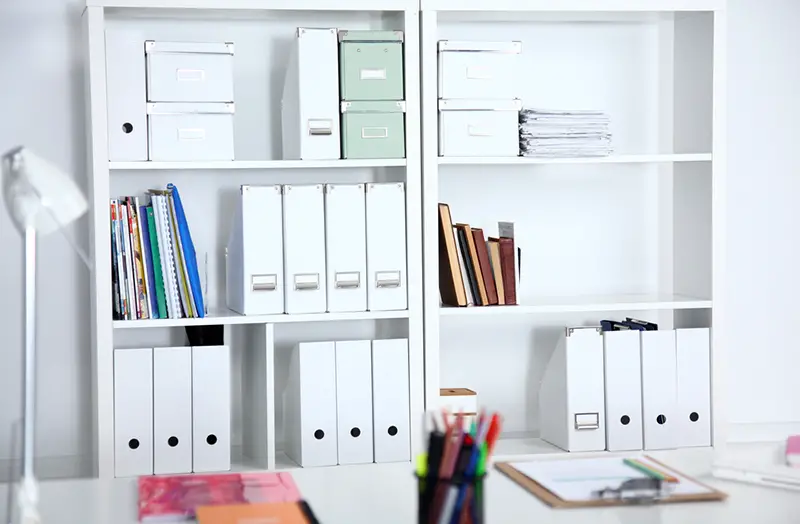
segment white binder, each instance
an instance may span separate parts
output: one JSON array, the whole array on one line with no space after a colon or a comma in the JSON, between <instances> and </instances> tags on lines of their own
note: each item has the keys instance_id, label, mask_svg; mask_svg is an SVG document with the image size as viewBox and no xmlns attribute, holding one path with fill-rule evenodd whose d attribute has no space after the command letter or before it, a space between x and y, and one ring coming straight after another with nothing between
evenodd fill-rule
<instances>
[{"instance_id":1,"label":"white binder","mask_svg":"<svg viewBox=\"0 0 800 524\"><path fill-rule=\"evenodd\" d=\"M676 348L674 331L641 331L641 340L642 399L643 405L643 443L646 450L677 448L680 429L675 416L677 396L676 375Z\"/></svg>"},{"instance_id":2,"label":"white binder","mask_svg":"<svg viewBox=\"0 0 800 524\"><path fill-rule=\"evenodd\" d=\"M231 464L230 452L231 448L230 430L231 420L231 386L230 355L228 346L192 346L192 382L193 434L193 472L209 472L230 470Z\"/></svg>"},{"instance_id":3,"label":"white binder","mask_svg":"<svg viewBox=\"0 0 800 524\"><path fill-rule=\"evenodd\" d=\"M123 477L153 474L153 356L152 349L134 349L114 350L114 431L115 453L115 477Z\"/></svg>"},{"instance_id":4,"label":"white binder","mask_svg":"<svg viewBox=\"0 0 800 524\"><path fill-rule=\"evenodd\" d=\"M292 353L285 402L285 412L287 447L286 451L289 457L302 467L337 465L337 445L336 354L334 341L297 344Z\"/></svg>"},{"instance_id":5,"label":"white binder","mask_svg":"<svg viewBox=\"0 0 800 524\"><path fill-rule=\"evenodd\" d=\"M110 161L144 161L148 160L147 143L148 139L146 107L144 38L136 31L115 30L106 32L106 67L108 122L108 157Z\"/></svg>"},{"instance_id":6,"label":"white binder","mask_svg":"<svg viewBox=\"0 0 800 524\"><path fill-rule=\"evenodd\" d=\"M611 331L604 333L604 351L606 423L606 442L608 451L639 450L643 448L641 369L640 364L640 337L638 331Z\"/></svg>"},{"instance_id":7,"label":"white binder","mask_svg":"<svg viewBox=\"0 0 800 524\"><path fill-rule=\"evenodd\" d=\"M676 329L677 393L676 428L680 438L678 444L682 447L711 446L710 357L710 331L707 327L693 329Z\"/></svg>"},{"instance_id":8,"label":"white binder","mask_svg":"<svg viewBox=\"0 0 800 524\"><path fill-rule=\"evenodd\" d=\"M366 216L364 184L356 185L325 185L326 266L327 270L327 312L367 311L366 274Z\"/></svg>"},{"instance_id":9,"label":"white binder","mask_svg":"<svg viewBox=\"0 0 800 524\"><path fill-rule=\"evenodd\" d=\"M539 398L540 420L540 431L542 439L570 452L581 451L600 451L606 449L603 353L603 339L599 327L567 328L547 365L541 387Z\"/></svg>"},{"instance_id":10,"label":"white binder","mask_svg":"<svg viewBox=\"0 0 800 524\"><path fill-rule=\"evenodd\" d=\"M290 314L326 312L325 223L323 193L323 185L311 185L283 186L283 221L284 243L285 293L285 312Z\"/></svg>"},{"instance_id":11,"label":"white binder","mask_svg":"<svg viewBox=\"0 0 800 524\"><path fill-rule=\"evenodd\" d=\"M370 463L374 461L373 446L372 365L371 343L368 339L360 341L339 341L335 342L336 368L337 435L338 447L338 464L347 464Z\"/></svg>"},{"instance_id":12,"label":"white binder","mask_svg":"<svg viewBox=\"0 0 800 524\"><path fill-rule=\"evenodd\" d=\"M367 256L368 286L367 290L368 306L369 311L394 310L407 310L406 233L405 187L403 183L369 183L366 190L367 242Z\"/></svg>"},{"instance_id":13,"label":"white binder","mask_svg":"<svg viewBox=\"0 0 800 524\"><path fill-rule=\"evenodd\" d=\"M170 348L154 348L153 353L153 382L154 462L153 473L160 474L190 473L192 469L192 349L188 347L172 347Z\"/></svg>"},{"instance_id":14,"label":"white binder","mask_svg":"<svg viewBox=\"0 0 800 524\"><path fill-rule=\"evenodd\" d=\"M282 98L283 159L340 159L340 154L338 38L336 29L320 29L298 28L287 68Z\"/></svg>"},{"instance_id":15,"label":"white binder","mask_svg":"<svg viewBox=\"0 0 800 524\"><path fill-rule=\"evenodd\" d=\"M374 458L376 463L410 461L410 425L409 356L407 339L372 340L373 413L374 427Z\"/></svg>"},{"instance_id":16,"label":"white binder","mask_svg":"<svg viewBox=\"0 0 800 524\"><path fill-rule=\"evenodd\" d=\"M255 186L243 185L240 189L240 198L231 228L230 236L226 252L226 283L228 308L241 314L248 315L280 314L284 312L284 286L282 204L281 186Z\"/></svg>"}]
</instances>

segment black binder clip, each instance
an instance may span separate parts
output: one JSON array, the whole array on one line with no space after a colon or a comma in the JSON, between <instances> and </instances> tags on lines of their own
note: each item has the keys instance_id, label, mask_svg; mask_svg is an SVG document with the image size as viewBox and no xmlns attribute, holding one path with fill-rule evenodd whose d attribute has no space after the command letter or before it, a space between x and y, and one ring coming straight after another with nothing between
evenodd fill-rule
<instances>
[{"instance_id":1,"label":"black binder clip","mask_svg":"<svg viewBox=\"0 0 800 524\"><path fill-rule=\"evenodd\" d=\"M644 330L649 331L653 331L658 330L658 325L650 322L629 317L626 317L626 323L633 325L641 326Z\"/></svg>"},{"instance_id":2,"label":"black binder clip","mask_svg":"<svg viewBox=\"0 0 800 524\"><path fill-rule=\"evenodd\" d=\"M622 482L618 487L614 488L610 487L599 490L593 492L594 497L600 499L621 501L630 504L652 504L668 496L670 491L670 484L659 479L653 478L634 478Z\"/></svg>"}]
</instances>

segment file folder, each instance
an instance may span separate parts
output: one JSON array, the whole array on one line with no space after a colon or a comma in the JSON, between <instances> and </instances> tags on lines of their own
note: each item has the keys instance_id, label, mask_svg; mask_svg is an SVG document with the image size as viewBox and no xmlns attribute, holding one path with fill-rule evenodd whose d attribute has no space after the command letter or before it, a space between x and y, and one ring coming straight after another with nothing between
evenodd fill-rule
<instances>
[{"instance_id":1,"label":"file folder","mask_svg":"<svg viewBox=\"0 0 800 524\"><path fill-rule=\"evenodd\" d=\"M410 425L409 356L407 339L372 340L373 411L374 429L374 457L376 463L410 461Z\"/></svg>"},{"instance_id":2,"label":"file folder","mask_svg":"<svg viewBox=\"0 0 800 524\"><path fill-rule=\"evenodd\" d=\"M337 29L324 29L298 28L287 68L282 97L282 131L284 159L340 159L340 140L338 45Z\"/></svg>"},{"instance_id":3,"label":"file folder","mask_svg":"<svg viewBox=\"0 0 800 524\"><path fill-rule=\"evenodd\" d=\"M336 370L337 434L338 446L338 465L349 464L370 463L374 461L373 446L372 365L371 344L369 339L360 341L339 341L335 342Z\"/></svg>"},{"instance_id":4,"label":"file folder","mask_svg":"<svg viewBox=\"0 0 800 524\"><path fill-rule=\"evenodd\" d=\"M334 312L367 311L366 274L366 216L364 184L356 185L325 185L326 266L327 270L327 311Z\"/></svg>"},{"instance_id":5,"label":"file folder","mask_svg":"<svg viewBox=\"0 0 800 524\"><path fill-rule=\"evenodd\" d=\"M367 263L368 279L367 298L369 311L396 310L407 310L406 235L405 187L403 183L369 183L366 189L367 241Z\"/></svg>"},{"instance_id":6,"label":"file folder","mask_svg":"<svg viewBox=\"0 0 800 524\"><path fill-rule=\"evenodd\" d=\"M231 420L231 376L229 347L225 346L194 346L192 350L192 399L193 421L193 472L209 472L230 470L231 464L230 452L231 448L230 430Z\"/></svg>"},{"instance_id":7,"label":"file folder","mask_svg":"<svg viewBox=\"0 0 800 524\"><path fill-rule=\"evenodd\" d=\"M148 142L146 96L144 38L137 30L118 30L107 31L105 36L106 54L106 67L108 122L108 157L110 161L146 161L148 157L147 146Z\"/></svg>"},{"instance_id":8,"label":"file folder","mask_svg":"<svg viewBox=\"0 0 800 524\"><path fill-rule=\"evenodd\" d=\"M567 328L547 365L541 387L539 399L541 439L570 452L599 451L606 449L604 376L603 361L603 340L600 328L589 327L585 328Z\"/></svg>"},{"instance_id":9,"label":"file folder","mask_svg":"<svg viewBox=\"0 0 800 524\"><path fill-rule=\"evenodd\" d=\"M281 185L257 186L243 185L240 189L240 198L231 228L231 233L226 252L226 282L228 307L240 314L251 315L284 314L283 220Z\"/></svg>"},{"instance_id":10,"label":"file folder","mask_svg":"<svg viewBox=\"0 0 800 524\"><path fill-rule=\"evenodd\" d=\"M126 477L153 474L153 350L148 349L134 349L114 350L114 435L115 457L115 477Z\"/></svg>"},{"instance_id":11,"label":"file folder","mask_svg":"<svg viewBox=\"0 0 800 524\"><path fill-rule=\"evenodd\" d=\"M285 269L285 312L290 314L326 312L325 227L323 185L311 185L283 186L284 263Z\"/></svg>"},{"instance_id":12,"label":"file folder","mask_svg":"<svg viewBox=\"0 0 800 524\"><path fill-rule=\"evenodd\" d=\"M710 330L706 328L696 328L692 329L679 329L675 331L676 340L677 398L676 428L680 437L679 446L684 447L711 446L711 440L710 343Z\"/></svg>"},{"instance_id":13,"label":"file folder","mask_svg":"<svg viewBox=\"0 0 800 524\"><path fill-rule=\"evenodd\" d=\"M638 331L611 331L604 333L604 354L606 419L606 440L607 450L612 451L639 450L643 449L642 406L642 397L640 363L640 339Z\"/></svg>"},{"instance_id":14,"label":"file folder","mask_svg":"<svg viewBox=\"0 0 800 524\"><path fill-rule=\"evenodd\" d=\"M288 456L302 467L337 465L337 414L336 355L334 342L299 343L292 352L285 402L285 414L287 443L286 450Z\"/></svg>"},{"instance_id":15,"label":"file folder","mask_svg":"<svg viewBox=\"0 0 800 524\"><path fill-rule=\"evenodd\" d=\"M675 416L677 396L676 373L676 348L674 331L640 331L641 342L642 397L643 407L643 437L644 449L650 450L677 448L680 428Z\"/></svg>"},{"instance_id":16,"label":"file folder","mask_svg":"<svg viewBox=\"0 0 800 524\"><path fill-rule=\"evenodd\" d=\"M154 434L154 462L153 473L158 474L192 473L192 349L188 347L172 347L153 349L153 406Z\"/></svg>"}]
</instances>

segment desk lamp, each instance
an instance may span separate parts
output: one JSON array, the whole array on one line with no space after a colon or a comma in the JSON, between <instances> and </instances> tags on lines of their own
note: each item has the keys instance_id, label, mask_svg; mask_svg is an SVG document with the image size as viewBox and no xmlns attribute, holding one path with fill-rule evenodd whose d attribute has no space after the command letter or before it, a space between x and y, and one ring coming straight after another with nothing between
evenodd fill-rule
<instances>
[{"instance_id":1,"label":"desk lamp","mask_svg":"<svg viewBox=\"0 0 800 524\"><path fill-rule=\"evenodd\" d=\"M19 511L19 519L22 524L37 524L40 520L38 512L38 488L34 474L35 415L36 325L36 241L38 235L45 235L61 229L81 217L88 209L87 201L81 191L70 177L58 168L23 147L18 147L2 155L2 185L5 203L11 219L24 238L24 364L23 387L23 426L22 443L23 467L17 494L17 504ZM78 250L83 260L88 264L86 257Z\"/></svg>"}]
</instances>

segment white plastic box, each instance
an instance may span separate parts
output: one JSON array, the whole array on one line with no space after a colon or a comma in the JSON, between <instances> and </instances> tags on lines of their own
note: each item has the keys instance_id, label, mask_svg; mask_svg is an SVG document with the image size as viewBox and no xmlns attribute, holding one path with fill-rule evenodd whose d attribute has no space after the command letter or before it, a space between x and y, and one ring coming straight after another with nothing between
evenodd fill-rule
<instances>
[{"instance_id":1,"label":"white plastic box","mask_svg":"<svg viewBox=\"0 0 800 524\"><path fill-rule=\"evenodd\" d=\"M234 159L233 103L147 103L148 120L149 160L154 161L227 161Z\"/></svg>"},{"instance_id":2,"label":"white plastic box","mask_svg":"<svg viewBox=\"0 0 800 524\"><path fill-rule=\"evenodd\" d=\"M234 102L233 75L233 62L234 44L225 42L213 43L174 42L161 42L147 41L144 46L147 59L147 93L149 102Z\"/></svg>"},{"instance_id":3,"label":"white plastic box","mask_svg":"<svg viewBox=\"0 0 800 524\"><path fill-rule=\"evenodd\" d=\"M519 155L519 138L518 123L521 100L439 100L439 156L492 156L503 157Z\"/></svg>"},{"instance_id":4,"label":"white plastic box","mask_svg":"<svg viewBox=\"0 0 800 524\"><path fill-rule=\"evenodd\" d=\"M521 42L476 42L443 40L438 43L439 55L439 97L445 99L509 99L520 98L519 83L517 78L518 58L522 47Z\"/></svg>"}]
</instances>

